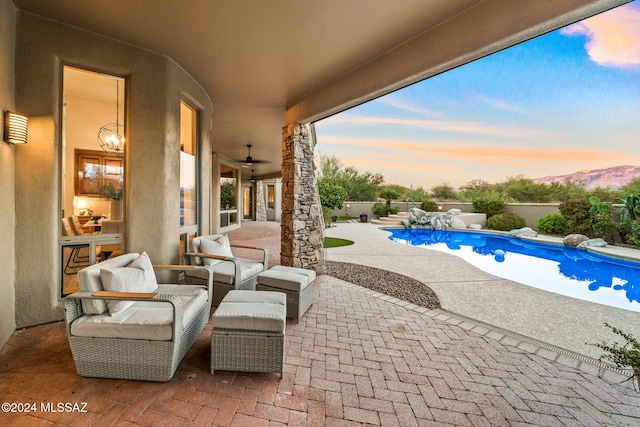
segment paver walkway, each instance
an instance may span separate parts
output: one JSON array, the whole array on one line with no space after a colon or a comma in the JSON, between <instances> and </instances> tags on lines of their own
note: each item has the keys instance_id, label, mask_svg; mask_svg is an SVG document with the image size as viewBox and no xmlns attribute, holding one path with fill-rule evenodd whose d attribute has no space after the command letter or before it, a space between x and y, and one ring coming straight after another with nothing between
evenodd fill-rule
<instances>
[{"instance_id":1,"label":"paver walkway","mask_svg":"<svg viewBox=\"0 0 640 427\"><path fill-rule=\"evenodd\" d=\"M640 426L640 396L627 386L614 384L622 378L608 370L604 380L599 378L594 365L561 355L483 325L441 310L429 310L326 276L319 276L316 285L315 302L299 323L288 323L286 331L286 365L284 377L279 381L278 375L226 372L209 375L210 325L198 338L170 382L160 383L84 378L76 374L62 321L17 331L0 354L0 401L36 404L37 412L0 413L0 425L189 426L231 425L236 426L323 425L334 426L367 425L403 426ZM86 403L86 412L44 412L41 404Z\"/></svg>"}]
</instances>

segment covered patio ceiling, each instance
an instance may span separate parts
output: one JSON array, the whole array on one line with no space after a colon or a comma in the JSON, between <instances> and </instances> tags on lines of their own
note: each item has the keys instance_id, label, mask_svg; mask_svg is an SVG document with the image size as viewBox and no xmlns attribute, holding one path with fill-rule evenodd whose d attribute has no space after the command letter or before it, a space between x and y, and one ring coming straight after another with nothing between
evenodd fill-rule
<instances>
[{"instance_id":1,"label":"covered patio ceiling","mask_svg":"<svg viewBox=\"0 0 640 427\"><path fill-rule=\"evenodd\" d=\"M213 150L233 159L243 159L247 154L246 144L252 144L252 157L272 162L255 166L256 176L280 173L281 161L281 129L286 123L314 121L507 47L626 2L621 0L542 0L531 2L512 0L325 0L224 1L214 0L108 0L13 0L19 9L152 50L172 58L198 81L210 95L214 105L212 125Z\"/></svg>"}]
</instances>

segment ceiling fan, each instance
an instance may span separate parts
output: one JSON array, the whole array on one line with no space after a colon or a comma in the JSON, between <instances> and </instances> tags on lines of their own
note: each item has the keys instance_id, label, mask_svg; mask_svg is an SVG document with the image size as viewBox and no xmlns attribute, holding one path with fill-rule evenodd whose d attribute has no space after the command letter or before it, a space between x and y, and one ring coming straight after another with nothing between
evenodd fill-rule
<instances>
[{"instance_id":1,"label":"ceiling fan","mask_svg":"<svg viewBox=\"0 0 640 427\"><path fill-rule=\"evenodd\" d=\"M262 164L271 163L270 161L264 160L253 159L251 155L251 150L252 146L251 144L247 144L248 150L248 154L246 158L241 160L235 160L242 163L243 163L242 167L248 167L254 164Z\"/></svg>"}]
</instances>

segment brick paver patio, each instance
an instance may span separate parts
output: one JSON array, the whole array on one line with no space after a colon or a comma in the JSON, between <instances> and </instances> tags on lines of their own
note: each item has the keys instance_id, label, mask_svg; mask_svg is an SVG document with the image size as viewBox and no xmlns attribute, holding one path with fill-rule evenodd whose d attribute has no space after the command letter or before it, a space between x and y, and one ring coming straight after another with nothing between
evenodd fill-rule
<instances>
[{"instance_id":1,"label":"brick paver patio","mask_svg":"<svg viewBox=\"0 0 640 427\"><path fill-rule=\"evenodd\" d=\"M317 281L315 303L298 324L287 324L286 375L280 380L277 374L219 372L209 375L209 326L199 337L170 382L159 383L83 378L76 374L62 321L17 331L0 354L0 394L2 402L36 403L36 412L0 413L0 425L32 426L49 425L108 426L115 425L172 426L249 425L253 427L282 425L489 426L539 425L544 426L640 426L640 396L627 386L614 383L622 377L609 372L604 380L597 376L597 367L535 345L491 328L440 310L430 311L327 276L320 276ZM86 402L86 412L43 412L42 405Z\"/></svg>"}]
</instances>

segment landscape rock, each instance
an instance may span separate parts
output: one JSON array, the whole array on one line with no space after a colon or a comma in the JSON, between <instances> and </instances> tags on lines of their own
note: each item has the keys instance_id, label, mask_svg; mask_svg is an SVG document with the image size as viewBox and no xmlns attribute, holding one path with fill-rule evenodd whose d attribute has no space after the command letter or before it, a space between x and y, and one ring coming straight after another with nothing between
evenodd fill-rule
<instances>
[{"instance_id":1,"label":"landscape rock","mask_svg":"<svg viewBox=\"0 0 640 427\"><path fill-rule=\"evenodd\" d=\"M525 228L511 230L509 233L511 236L518 237L537 237L538 233L534 230L529 227L523 227Z\"/></svg>"},{"instance_id":2,"label":"landscape rock","mask_svg":"<svg viewBox=\"0 0 640 427\"><path fill-rule=\"evenodd\" d=\"M410 210L409 208L410 219L414 219L413 220L412 222L416 222L422 218L428 216L427 212L418 208L411 208Z\"/></svg>"},{"instance_id":3,"label":"landscape rock","mask_svg":"<svg viewBox=\"0 0 640 427\"><path fill-rule=\"evenodd\" d=\"M448 213L449 213L453 215L459 215L463 212L459 209L454 208L450 209L449 208Z\"/></svg>"},{"instance_id":4,"label":"landscape rock","mask_svg":"<svg viewBox=\"0 0 640 427\"><path fill-rule=\"evenodd\" d=\"M584 242L590 239L586 236L581 234L570 234L566 236L565 236L563 240L564 245L576 247L583 242Z\"/></svg>"},{"instance_id":5,"label":"landscape rock","mask_svg":"<svg viewBox=\"0 0 640 427\"><path fill-rule=\"evenodd\" d=\"M603 247L607 245L607 243L604 239L600 238L594 238L596 239L591 239L584 241L577 245L578 250L579 249L584 249L588 247Z\"/></svg>"},{"instance_id":6,"label":"landscape rock","mask_svg":"<svg viewBox=\"0 0 640 427\"><path fill-rule=\"evenodd\" d=\"M467 226L465 222L461 219L455 216L451 218L451 228L456 229L463 229L467 228Z\"/></svg>"}]
</instances>

